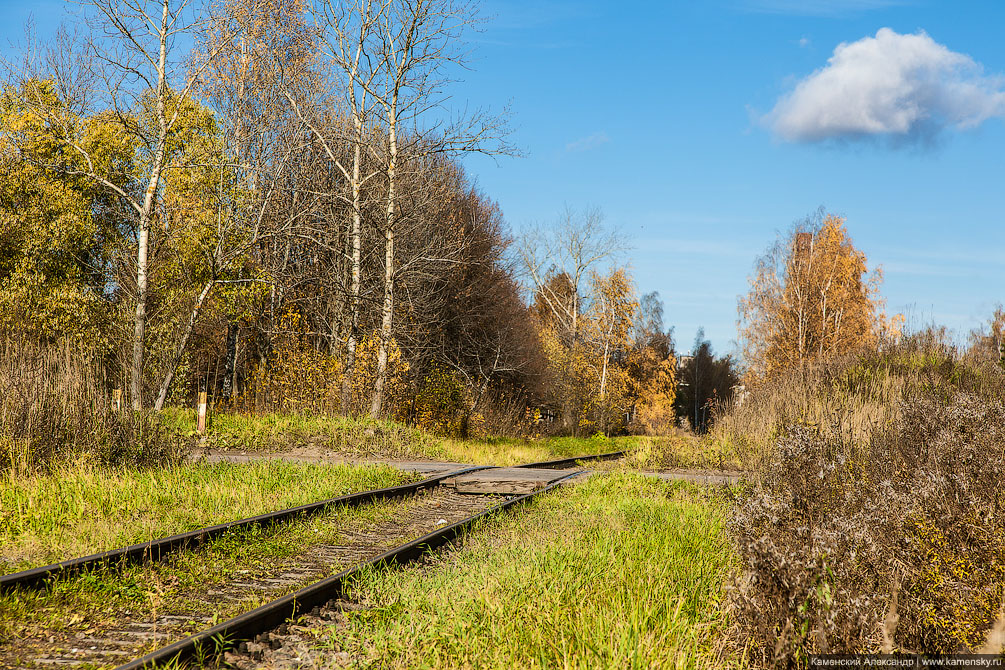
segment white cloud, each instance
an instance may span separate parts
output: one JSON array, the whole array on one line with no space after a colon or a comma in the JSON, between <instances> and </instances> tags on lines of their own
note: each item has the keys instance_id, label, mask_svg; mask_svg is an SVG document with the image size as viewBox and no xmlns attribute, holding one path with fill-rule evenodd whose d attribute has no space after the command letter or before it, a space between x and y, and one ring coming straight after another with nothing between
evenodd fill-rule
<instances>
[{"instance_id":1,"label":"white cloud","mask_svg":"<svg viewBox=\"0 0 1005 670\"><path fill-rule=\"evenodd\" d=\"M899 34L888 28L882 28L872 37L838 45L826 65L798 83L792 92L782 97L763 121L779 137L787 141L808 142L836 139L863 139L874 135L913 141L929 138L945 127L972 128L990 118L1005 116L1005 81L1000 77L985 76L981 66L967 55L955 52L937 43L925 33Z\"/></svg>"},{"instance_id":2,"label":"white cloud","mask_svg":"<svg viewBox=\"0 0 1005 670\"><path fill-rule=\"evenodd\" d=\"M811 42L809 38L804 36L805 37L801 37L798 41L798 45L802 48L807 48L810 44Z\"/></svg>"},{"instance_id":3,"label":"white cloud","mask_svg":"<svg viewBox=\"0 0 1005 670\"><path fill-rule=\"evenodd\" d=\"M573 141L566 144L565 150L568 152L579 152L591 150L611 141L606 133L601 131Z\"/></svg>"}]
</instances>

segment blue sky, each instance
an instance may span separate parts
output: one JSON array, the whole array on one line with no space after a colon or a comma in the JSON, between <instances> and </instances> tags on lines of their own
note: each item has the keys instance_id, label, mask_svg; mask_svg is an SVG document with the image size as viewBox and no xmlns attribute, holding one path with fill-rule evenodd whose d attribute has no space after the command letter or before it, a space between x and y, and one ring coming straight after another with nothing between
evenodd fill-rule
<instances>
[{"instance_id":1,"label":"blue sky","mask_svg":"<svg viewBox=\"0 0 1005 670\"><path fill-rule=\"evenodd\" d=\"M484 7L495 18L477 38L477 60L460 97L497 106L510 101L517 130L514 140L529 154L522 159L470 159L466 162L487 194L498 200L516 231L529 222L552 220L563 206L597 205L633 238L632 265L641 291L659 290L680 348L688 348L701 325L719 352L729 351L735 338L736 298L745 290L754 260L781 231L820 206L845 217L855 244L884 269L888 311L905 313L915 324L934 320L964 335L988 317L996 301L1005 300L1005 190L1002 186L1005 128L999 115L964 131L953 126L918 141L890 135L812 142L786 141L761 121L798 82L827 66L836 46L874 36L885 26L901 36L925 31L933 42L973 58L989 77L1005 74L1005 49L1001 41L1005 3L884 2L879 0L735 0L654 3L495 1Z\"/></svg>"},{"instance_id":2,"label":"blue sky","mask_svg":"<svg viewBox=\"0 0 1005 670\"><path fill-rule=\"evenodd\" d=\"M905 313L914 324L936 321L964 336L989 316L995 303L1005 300L1005 194L1002 156L1005 152L1005 49L1001 41L1005 3L922 0L730 0L617 3L589 0L493 0L482 3L488 23L472 39L475 60L452 91L455 103L496 108L511 104L515 143L526 153L523 158L468 157L464 162L485 193L500 204L513 230L555 220L564 207L598 207L632 239L629 259L641 292L660 291L680 349L688 349L700 325L718 352L729 352L736 335L736 298L745 291L754 260L782 231L820 206L846 217L850 234L872 264L884 267L887 311ZM62 2L25 3L0 0L3 41L19 39L29 10L43 33L64 13Z\"/></svg>"}]
</instances>

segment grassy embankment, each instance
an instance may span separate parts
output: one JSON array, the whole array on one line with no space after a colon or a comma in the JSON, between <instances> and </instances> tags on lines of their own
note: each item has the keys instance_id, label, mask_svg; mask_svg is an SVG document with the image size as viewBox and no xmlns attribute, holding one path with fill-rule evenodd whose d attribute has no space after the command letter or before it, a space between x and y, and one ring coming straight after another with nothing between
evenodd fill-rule
<instances>
[{"instance_id":1,"label":"grassy embankment","mask_svg":"<svg viewBox=\"0 0 1005 670\"><path fill-rule=\"evenodd\" d=\"M0 545L5 572L224 521L366 489L404 482L407 475L386 467L356 467L270 462L244 465L186 465L162 470L104 469L82 466L30 478L0 478L0 507L4 514L0 529ZM53 583L47 590L17 591L0 596L0 647L18 641L29 643L35 637L102 629L134 613L189 612L225 618L259 604L259 595L242 604L221 602L212 613L192 599L192 592L239 577L251 580L315 543L333 543L350 524L370 525L389 518L399 503L382 503L348 510L334 509L308 519L228 534L195 551L173 554L168 560L146 565L112 566Z\"/></svg>"},{"instance_id":2,"label":"grassy embankment","mask_svg":"<svg viewBox=\"0 0 1005 670\"><path fill-rule=\"evenodd\" d=\"M353 595L372 608L348 613L345 627L316 631L322 651L349 651L363 664L378 662L381 667L480 668L539 667L718 667L737 660L723 657L721 643L728 620L723 608L723 585L734 562L724 529L729 504L721 491L623 474L606 474L540 499L522 511L485 522L460 548L423 566L367 574L354 586Z\"/></svg>"}]
</instances>

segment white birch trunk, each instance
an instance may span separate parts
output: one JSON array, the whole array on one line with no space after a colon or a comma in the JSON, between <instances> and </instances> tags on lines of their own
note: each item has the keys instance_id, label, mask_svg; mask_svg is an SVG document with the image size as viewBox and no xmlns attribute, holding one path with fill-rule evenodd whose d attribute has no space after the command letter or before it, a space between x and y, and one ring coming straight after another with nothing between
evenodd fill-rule
<instances>
[{"instance_id":1,"label":"white birch trunk","mask_svg":"<svg viewBox=\"0 0 1005 670\"><path fill-rule=\"evenodd\" d=\"M137 257L137 292L134 319L134 333L131 372L131 388L132 402L134 410L142 410L142 385L147 294L148 290L148 254L150 230L164 161L167 135L167 124L165 100L167 94L166 79L167 40L169 25L169 0L162 0L162 14L160 26L159 58L157 65L158 88L156 110L159 127L156 149L150 176L145 192L139 223Z\"/></svg>"},{"instance_id":2,"label":"white birch trunk","mask_svg":"<svg viewBox=\"0 0 1005 670\"><path fill-rule=\"evenodd\" d=\"M355 119L356 129L356 145L354 149L351 184L353 209L350 233L351 243L351 268L349 306L350 310L349 329L342 393L343 399L343 411L349 411L352 378L355 373L359 323L361 278L361 199L360 166L362 159L363 123L357 114Z\"/></svg>"},{"instance_id":3,"label":"white birch trunk","mask_svg":"<svg viewBox=\"0 0 1005 670\"><path fill-rule=\"evenodd\" d=\"M397 152L396 121L397 94L394 94L389 108L388 121L388 165L387 169L388 185L385 228L385 257L384 298L382 307L380 339L379 343L377 372L370 414L371 418L378 418L383 411L384 397L387 375L388 349L392 336L394 264L394 240L397 210L396 205Z\"/></svg>"}]
</instances>

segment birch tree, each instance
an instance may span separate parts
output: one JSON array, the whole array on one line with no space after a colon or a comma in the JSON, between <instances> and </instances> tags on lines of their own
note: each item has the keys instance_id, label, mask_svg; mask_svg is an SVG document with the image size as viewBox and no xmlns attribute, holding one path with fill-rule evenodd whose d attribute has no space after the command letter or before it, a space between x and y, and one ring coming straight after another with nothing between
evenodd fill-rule
<instances>
[{"instance_id":1,"label":"birch tree","mask_svg":"<svg viewBox=\"0 0 1005 670\"><path fill-rule=\"evenodd\" d=\"M608 392L610 356L615 333L624 327L626 316L630 325L632 313L618 313L631 302L629 283L625 273L616 275L617 290L607 294L608 285L603 271L628 245L617 231L605 228L601 211L589 209L581 213L567 207L554 226L530 229L518 242L517 251L528 286L533 296L533 308L542 324L541 334L549 364L552 398L560 407L564 427L576 434L587 419L588 407Z\"/></svg>"},{"instance_id":2,"label":"birch tree","mask_svg":"<svg viewBox=\"0 0 1005 670\"><path fill-rule=\"evenodd\" d=\"M376 81L384 64L376 56L381 50L376 41L376 27L387 7L371 0L354 0L347 2L322 1L311 5L310 13L313 19L321 55L328 66L318 77L312 99L298 103L295 90L287 90L286 94L297 114L323 148L329 160L347 185L342 197L351 214L347 227L349 244L348 323L345 346L343 389L343 405L347 405L356 362L357 345L360 337L363 237L363 220L365 189L380 173L365 156L375 141L374 114ZM324 125L318 117L325 110L324 100L333 101L336 112L347 116L349 123L344 125L337 119ZM350 155L347 161L338 145L350 147ZM334 330L331 337L333 343L338 340ZM337 132L344 127L350 132Z\"/></svg>"},{"instance_id":3,"label":"birch tree","mask_svg":"<svg viewBox=\"0 0 1005 670\"><path fill-rule=\"evenodd\" d=\"M618 268L606 276L593 272L590 277L591 293L593 297L593 308L591 316L591 341L600 352L601 369L598 393L601 402L606 396L608 373L612 355L627 348L634 318L639 306L634 296L634 287L630 277L624 268Z\"/></svg>"},{"instance_id":4,"label":"birch tree","mask_svg":"<svg viewBox=\"0 0 1005 670\"><path fill-rule=\"evenodd\" d=\"M567 207L554 225L537 227L527 232L518 242L517 252L535 298L549 312L550 316L573 343L579 339L581 327L580 321L587 299L588 291L587 280L591 273L626 249L628 245L618 231L605 229L603 222L603 215L599 209L588 209L581 213ZM558 277L563 277L566 281L554 281Z\"/></svg>"},{"instance_id":5,"label":"birch tree","mask_svg":"<svg viewBox=\"0 0 1005 670\"><path fill-rule=\"evenodd\" d=\"M748 294L739 300L739 327L746 362L755 376L765 376L790 367L801 367L811 360L851 351L875 343L887 327L878 290L883 274L877 269L869 271L864 253L854 247L841 218L821 212L816 219L808 219L795 227L788 237L779 240L757 261Z\"/></svg>"},{"instance_id":6,"label":"birch tree","mask_svg":"<svg viewBox=\"0 0 1005 670\"><path fill-rule=\"evenodd\" d=\"M69 39L50 48L49 69L57 75L65 98L75 97L80 112L93 112L93 105L101 105L114 122L108 131L125 137L137 147L138 154L129 183L124 185L93 156L94 147L82 141L80 124L66 123L66 115L48 105L44 90L26 90L25 101L33 113L54 131L59 143L79 160L52 167L69 174L84 176L119 198L133 215L135 227L135 285L132 289L134 303L129 381L133 409L143 408L144 337L147 319L151 227L160 202L163 174L169 163L168 140L184 106L175 102L187 100L203 71L187 69L187 53L176 47L206 25L200 9L188 0L90 0L84 3L89 32L80 53ZM60 66L82 52L86 58L76 62L83 66L75 69ZM40 80L36 73L25 72L24 81Z\"/></svg>"},{"instance_id":7,"label":"birch tree","mask_svg":"<svg viewBox=\"0 0 1005 670\"><path fill-rule=\"evenodd\" d=\"M460 0L382 0L374 30L378 76L363 88L374 98L385 141L379 152L384 167L385 203L381 229L383 240L383 297L381 308L378 371L370 411L371 416L378 417L383 409L388 350L393 336L396 278L396 245L401 216L398 203L400 180L410 161L434 153L512 153L513 149L503 141L507 132L504 116L492 116L481 111L450 118L447 113L445 88L450 82L450 69L466 63L462 37L477 21L474 5Z\"/></svg>"},{"instance_id":8,"label":"birch tree","mask_svg":"<svg viewBox=\"0 0 1005 670\"><path fill-rule=\"evenodd\" d=\"M253 284L272 284L261 272L249 271L251 253L264 238L278 231L263 231L263 222L297 146L298 127L291 127L281 91L302 81L311 59L311 42L297 4L262 0L238 3L232 0L219 6L199 37L191 69L202 74L195 89L213 104L220 125L219 140L214 152L198 162L195 172L213 164L217 177L212 194L206 194L216 207L211 230L201 235L204 264L200 285L158 388L154 409L161 410L197 321L215 287L238 288ZM224 397L230 397L236 372L237 324L232 320L228 324ZM285 59L281 70L275 66L275 54L282 54Z\"/></svg>"}]
</instances>

